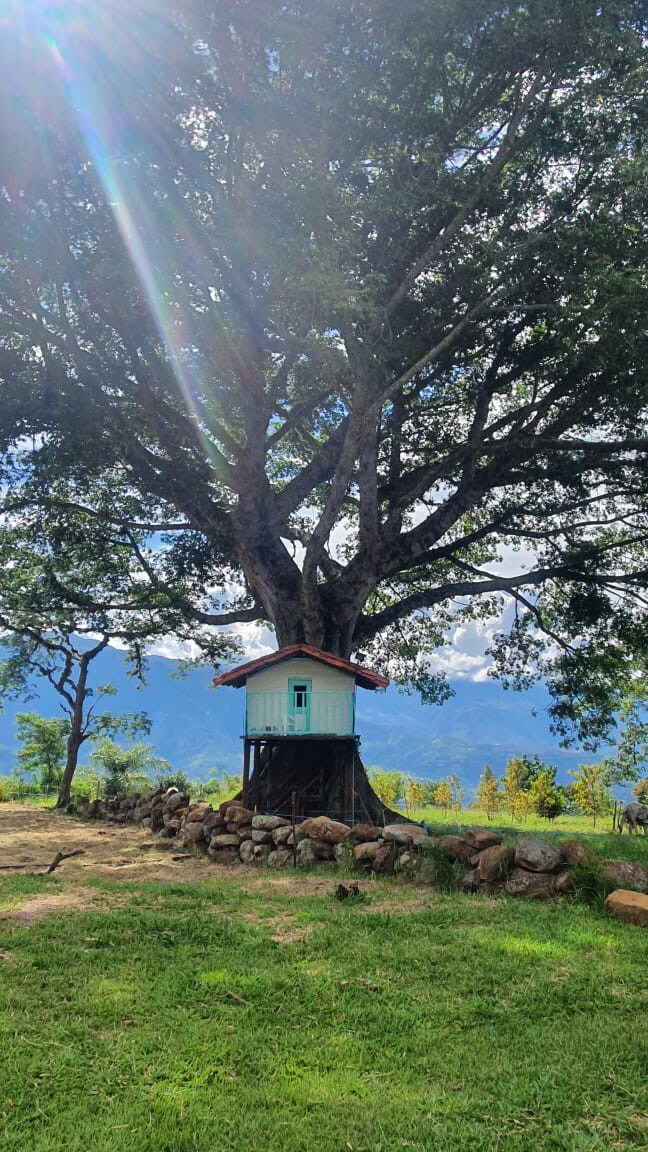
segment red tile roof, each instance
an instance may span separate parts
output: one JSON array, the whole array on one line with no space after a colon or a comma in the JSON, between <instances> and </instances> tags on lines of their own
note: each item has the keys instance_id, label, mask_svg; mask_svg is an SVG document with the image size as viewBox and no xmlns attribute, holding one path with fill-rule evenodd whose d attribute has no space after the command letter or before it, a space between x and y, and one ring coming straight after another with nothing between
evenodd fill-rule
<instances>
[{"instance_id":1,"label":"red tile roof","mask_svg":"<svg viewBox=\"0 0 648 1152\"><path fill-rule=\"evenodd\" d=\"M238 688L244 685L248 677L263 669L293 658L310 658L353 675L357 684L367 689L386 688L390 681L378 673L362 666L305 644L298 644L285 647L268 655L246 663L216 677L212 683L216 686L230 685Z\"/></svg>"}]
</instances>

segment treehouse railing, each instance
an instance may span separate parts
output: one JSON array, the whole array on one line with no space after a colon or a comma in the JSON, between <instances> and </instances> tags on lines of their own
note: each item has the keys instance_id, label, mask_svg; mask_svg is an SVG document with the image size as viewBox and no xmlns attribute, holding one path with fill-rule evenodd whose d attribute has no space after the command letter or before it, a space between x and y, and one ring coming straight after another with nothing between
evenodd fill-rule
<instances>
[{"instance_id":1,"label":"treehouse railing","mask_svg":"<svg viewBox=\"0 0 648 1152\"><path fill-rule=\"evenodd\" d=\"M246 709L246 735L354 735L354 693L347 691L320 691L300 692L296 697L294 692L268 691L248 691Z\"/></svg>"}]
</instances>

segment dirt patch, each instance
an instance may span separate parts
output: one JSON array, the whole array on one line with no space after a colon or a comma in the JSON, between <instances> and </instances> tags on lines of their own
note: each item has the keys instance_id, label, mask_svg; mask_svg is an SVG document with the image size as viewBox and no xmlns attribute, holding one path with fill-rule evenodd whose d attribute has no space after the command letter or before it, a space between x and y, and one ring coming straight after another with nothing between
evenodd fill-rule
<instances>
[{"instance_id":1,"label":"dirt patch","mask_svg":"<svg viewBox=\"0 0 648 1152\"><path fill-rule=\"evenodd\" d=\"M248 923L273 929L270 939L275 943L284 944L297 943L307 938L315 929L315 924L302 924L296 923L296 918L290 914L267 917L252 913L244 912L238 912L237 918Z\"/></svg>"},{"instance_id":2,"label":"dirt patch","mask_svg":"<svg viewBox=\"0 0 648 1152\"><path fill-rule=\"evenodd\" d=\"M0 921L10 921L24 927L30 927L40 920L57 915L90 911L97 912L105 912L122 901L109 900L99 894L93 894L90 888L82 888L25 898L17 907L5 911L0 908Z\"/></svg>"},{"instance_id":3,"label":"dirt patch","mask_svg":"<svg viewBox=\"0 0 648 1152\"><path fill-rule=\"evenodd\" d=\"M140 883L174 884L224 880L241 891L271 898L276 895L330 899L338 882L335 873L311 873L289 869L279 874L244 866L219 866L202 856L186 855L174 841L162 841L142 826L87 822L55 811L14 804L0 804L0 865L19 865L17 869L0 873L0 878L35 872L44 873L56 854L81 849L84 854L62 862L54 876L73 891L90 880L122 880ZM370 898L366 903L359 903L358 908L365 914L406 915L435 905L430 890L399 888L397 895L387 887L367 877L360 879L361 890ZM281 943L300 938L301 927L282 924L275 929ZM20 907L26 909L27 900Z\"/></svg>"},{"instance_id":4,"label":"dirt patch","mask_svg":"<svg viewBox=\"0 0 648 1152\"><path fill-rule=\"evenodd\" d=\"M86 822L55 811L14 804L1 804L0 809L0 865L11 865L11 871L0 871L0 877L33 872L45 872L57 853L81 849L84 854L62 862L55 875L67 881L78 882L88 879L123 877L130 880L168 882L205 880L214 870L213 865L198 856L176 862L171 859L176 847L170 840L168 849L161 847L162 841L151 843L151 830L134 825L113 825L101 822Z\"/></svg>"},{"instance_id":5,"label":"dirt patch","mask_svg":"<svg viewBox=\"0 0 648 1152\"><path fill-rule=\"evenodd\" d=\"M289 944L298 943L304 940L314 931L315 924L304 924L300 925L296 924L285 923L277 926L276 930L270 937L273 942L280 944Z\"/></svg>"},{"instance_id":6,"label":"dirt patch","mask_svg":"<svg viewBox=\"0 0 648 1152\"><path fill-rule=\"evenodd\" d=\"M370 904L358 904L359 910L366 915L379 914L387 914L397 916L407 915L414 912L425 910L436 905L434 900L428 896L416 896L410 899L404 900L401 892L398 897L387 897L379 899L372 898Z\"/></svg>"}]
</instances>

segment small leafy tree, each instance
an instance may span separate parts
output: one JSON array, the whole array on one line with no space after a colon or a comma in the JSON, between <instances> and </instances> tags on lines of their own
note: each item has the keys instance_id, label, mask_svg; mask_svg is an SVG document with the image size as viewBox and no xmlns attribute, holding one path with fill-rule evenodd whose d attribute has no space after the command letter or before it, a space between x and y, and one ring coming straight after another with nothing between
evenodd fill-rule
<instances>
[{"instance_id":1,"label":"small leafy tree","mask_svg":"<svg viewBox=\"0 0 648 1152\"><path fill-rule=\"evenodd\" d=\"M648 776L645 776L638 781L633 788L633 794L639 803L648 804Z\"/></svg>"},{"instance_id":2,"label":"small leafy tree","mask_svg":"<svg viewBox=\"0 0 648 1152\"><path fill-rule=\"evenodd\" d=\"M68 724L65 765L59 785L58 807L67 804L82 745L98 736L139 735L150 730L144 713L121 717L98 711L100 700L116 694L113 686L97 684L94 671L103 652L115 638L125 645L131 673L143 682L146 645L156 635L171 633L192 636L177 605L183 602L182 580L171 590L158 581L151 583L145 549L150 529L128 530L123 538L111 530L98 531L76 501L60 502L51 491L49 509L36 511L28 501L18 517L16 509L0 516L0 695L23 700L39 695L37 685L45 679L55 691ZM102 605L98 608L94 598L101 587ZM225 650L217 638L214 655Z\"/></svg>"},{"instance_id":3,"label":"small leafy tree","mask_svg":"<svg viewBox=\"0 0 648 1152\"><path fill-rule=\"evenodd\" d=\"M205 782L192 782L198 786L194 789L192 785L192 791L198 790L202 796L209 797L212 802L217 805L223 803L241 791L242 787L242 775L231 774L224 770L220 773L216 769Z\"/></svg>"},{"instance_id":4,"label":"small leafy tree","mask_svg":"<svg viewBox=\"0 0 648 1152\"><path fill-rule=\"evenodd\" d=\"M517 799L516 818L526 824L527 817L532 814L534 810L534 803L532 795L530 791L521 790Z\"/></svg>"},{"instance_id":5,"label":"small leafy tree","mask_svg":"<svg viewBox=\"0 0 648 1152\"><path fill-rule=\"evenodd\" d=\"M106 796L110 797L133 788L137 784L150 782L153 773L168 773L172 770L170 764L156 754L152 745L138 742L124 748L108 736L97 741L90 758L92 767L103 775L105 782L104 790Z\"/></svg>"},{"instance_id":6,"label":"small leafy tree","mask_svg":"<svg viewBox=\"0 0 648 1152\"><path fill-rule=\"evenodd\" d=\"M621 732L615 755L605 760L604 764L609 784L616 784L628 781L636 781L640 775L648 766L648 677L644 676L632 684L620 708L619 717Z\"/></svg>"},{"instance_id":7,"label":"small leafy tree","mask_svg":"<svg viewBox=\"0 0 648 1152\"><path fill-rule=\"evenodd\" d=\"M446 779L437 783L434 793L434 802L436 806L440 807L443 813L446 813L452 802L452 790L450 784Z\"/></svg>"},{"instance_id":8,"label":"small leafy tree","mask_svg":"<svg viewBox=\"0 0 648 1152\"><path fill-rule=\"evenodd\" d=\"M426 789L424 783L409 776L406 778L405 793L406 813L410 816L424 806L426 798Z\"/></svg>"},{"instance_id":9,"label":"small leafy tree","mask_svg":"<svg viewBox=\"0 0 648 1152\"><path fill-rule=\"evenodd\" d=\"M502 794L499 787L499 783L492 768L489 764L485 764L477 790L477 798L479 805L485 812L489 821L500 811L502 803Z\"/></svg>"},{"instance_id":10,"label":"small leafy tree","mask_svg":"<svg viewBox=\"0 0 648 1152\"><path fill-rule=\"evenodd\" d=\"M404 783L402 774L397 771L384 771L374 767L369 770L369 778L374 791L383 805L389 808L397 804L404 794Z\"/></svg>"},{"instance_id":11,"label":"small leafy tree","mask_svg":"<svg viewBox=\"0 0 648 1152\"><path fill-rule=\"evenodd\" d=\"M33 711L16 714L17 737L21 746L17 756L19 772L29 774L39 785L41 790L46 791L59 786L63 772L66 754L68 727L65 719L45 718Z\"/></svg>"},{"instance_id":12,"label":"small leafy tree","mask_svg":"<svg viewBox=\"0 0 648 1152\"><path fill-rule=\"evenodd\" d=\"M188 776L182 770L174 770L169 767L169 771L162 771L157 774L155 778L156 785L166 791L170 788L176 788L181 792L189 792L190 786L190 782Z\"/></svg>"},{"instance_id":13,"label":"small leafy tree","mask_svg":"<svg viewBox=\"0 0 648 1152\"><path fill-rule=\"evenodd\" d=\"M548 766L537 774L530 787L529 793L533 806L533 810L540 816L551 821L561 815L565 808L564 797L555 782L557 769L552 766Z\"/></svg>"},{"instance_id":14,"label":"small leafy tree","mask_svg":"<svg viewBox=\"0 0 648 1152\"><path fill-rule=\"evenodd\" d=\"M451 792L451 800L452 806L457 812L461 809L464 792L460 778L456 773L451 773L448 778L448 782Z\"/></svg>"},{"instance_id":15,"label":"small leafy tree","mask_svg":"<svg viewBox=\"0 0 648 1152\"><path fill-rule=\"evenodd\" d=\"M436 805L435 794L440 782L436 780L424 780L425 799L424 801L425 805Z\"/></svg>"},{"instance_id":16,"label":"small leafy tree","mask_svg":"<svg viewBox=\"0 0 648 1152\"><path fill-rule=\"evenodd\" d=\"M506 770L502 778L503 801L504 807L513 820L521 815L522 796L526 779L526 771L524 761L519 757L512 757L507 762Z\"/></svg>"},{"instance_id":17,"label":"small leafy tree","mask_svg":"<svg viewBox=\"0 0 648 1152\"><path fill-rule=\"evenodd\" d=\"M592 764L590 765L579 765L578 770L570 770L570 774L574 777L574 796L579 811L586 815L591 817L595 828L598 818L610 812L612 808L612 795L607 782L608 778L607 770L603 764Z\"/></svg>"}]
</instances>

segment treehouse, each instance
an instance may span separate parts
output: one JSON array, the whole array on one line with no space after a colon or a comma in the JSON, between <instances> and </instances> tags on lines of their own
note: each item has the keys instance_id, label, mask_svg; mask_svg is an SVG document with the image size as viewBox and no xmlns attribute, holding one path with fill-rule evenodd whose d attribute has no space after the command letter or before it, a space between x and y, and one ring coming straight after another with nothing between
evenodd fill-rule
<instances>
[{"instance_id":1,"label":"treehouse","mask_svg":"<svg viewBox=\"0 0 648 1152\"><path fill-rule=\"evenodd\" d=\"M389 681L376 672L304 644L287 647L222 674L214 679L214 686L246 687L242 802L265 813L289 815L294 808L298 818L322 814L353 824L359 820L376 823L391 815L372 791L359 755L355 700L357 686L369 690L384 689Z\"/></svg>"}]
</instances>

